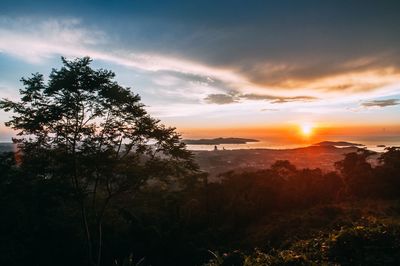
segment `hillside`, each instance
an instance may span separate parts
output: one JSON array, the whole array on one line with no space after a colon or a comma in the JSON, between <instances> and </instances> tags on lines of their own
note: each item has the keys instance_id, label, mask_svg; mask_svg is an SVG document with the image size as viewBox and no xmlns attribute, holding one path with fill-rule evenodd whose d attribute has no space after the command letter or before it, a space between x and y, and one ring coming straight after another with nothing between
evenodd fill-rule
<instances>
[{"instance_id":1,"label":"hillside","mask_svg":"<svg viewBox=\"0 0 400 266\"><path fill-rule=\"evenodd\" d=\"M334 162L344 159L344 154L357 151L357 147L350 147L340 148L332 146L311 146L307 147L292 149L253 149L231 150L207 151L194 151L196 160L199 164L201 169L209 173L212 177L222 172L241 169L243 170L254 169L260 169L267 168L277 160L288 160L299 168L320 168L326 171L334 170Z\"/></svg>"}]
</instances>

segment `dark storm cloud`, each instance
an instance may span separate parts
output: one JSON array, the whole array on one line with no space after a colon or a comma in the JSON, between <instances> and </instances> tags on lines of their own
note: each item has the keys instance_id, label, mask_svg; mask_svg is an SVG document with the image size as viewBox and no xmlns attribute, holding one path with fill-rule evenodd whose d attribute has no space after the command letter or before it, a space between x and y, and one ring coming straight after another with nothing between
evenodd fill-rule
<instances>
[{"instance_id":1,"label":"dark storm cloud","mask_svg":"<svg viewBox=\"0 0 400 266\"><path fill-rule=\"evenodd\" d=\"M374 100L362 103L361 105L364 107L383 107L399 105L400 104L399 99L388 99L386 100Z\"/></svg>"}]
</instances>

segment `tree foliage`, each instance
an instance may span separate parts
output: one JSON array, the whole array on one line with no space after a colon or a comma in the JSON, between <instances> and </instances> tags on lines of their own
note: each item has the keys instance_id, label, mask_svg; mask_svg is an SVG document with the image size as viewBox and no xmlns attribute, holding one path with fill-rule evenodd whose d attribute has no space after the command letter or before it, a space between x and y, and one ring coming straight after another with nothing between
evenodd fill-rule
<instances>
[{"instance_id":1,"label":"tree foliage","mask_svg":"<svg viewBox=\"0 0 400 266\"><path fill-rule=\"evenodd\" d=\"M166 127L147 113L137 94L132 93L130 89L120 86L114 79L115 73L103 69L95 70L90 67L91 59L87 57L70 61L62 58L63 68L53 69L46 83L42 74L37 73L21 80L24 86L20 91L21 99L17 102L4 99L0 102L0 108L13 113L12 119L5 124L18 131L19 138L13 140L19 144L21 160L21 167L37 177L48 180L59 180L72 188L74 198L79 206L88 246L88 257L91 264L100 264L102 248L102 220L110 201L115 197L125 192L133 193L152 179L171 181L189 175L197 170L191 154L180 140L180 136L174 128Z\"/></svg>"}]
</instances>

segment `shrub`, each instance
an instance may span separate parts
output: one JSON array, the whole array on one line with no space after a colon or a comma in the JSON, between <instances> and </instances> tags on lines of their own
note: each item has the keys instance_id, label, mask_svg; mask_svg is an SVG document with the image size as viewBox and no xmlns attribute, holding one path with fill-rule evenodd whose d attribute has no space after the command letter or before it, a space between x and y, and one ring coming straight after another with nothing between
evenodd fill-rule
<instances>
[{"instance_id":1,"label":"shrub","mask_svg":"<svg viewBox=\"0 0 400 266\"><path fill-rule=\"evenodd\" d=\"M342 265L400 265L400 243L399 226L390 226L379 224L367 225L369 226L359 225L347 228L343 228L339 231L331 235L328 240L328 247L327 256L331 261L336 262Z\"/></svg>"}]
</instances>

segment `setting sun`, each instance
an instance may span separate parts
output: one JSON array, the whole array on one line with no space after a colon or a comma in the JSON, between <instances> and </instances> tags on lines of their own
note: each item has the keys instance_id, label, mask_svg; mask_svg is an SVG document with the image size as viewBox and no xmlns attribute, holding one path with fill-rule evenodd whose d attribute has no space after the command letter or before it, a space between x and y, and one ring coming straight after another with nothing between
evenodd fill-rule
<instances>
[{"instance_id":1,"label":"setting sun","mask_svg":"<svg viewBox=\"0 0 400 266\"><path fill-rule=\"evenodd\" d=\"M313 125L309 123L304 123L300 125L300 127L302 135L306 136L310 136L312 133L313 129Z\"/></svg>"}]
</instances>

